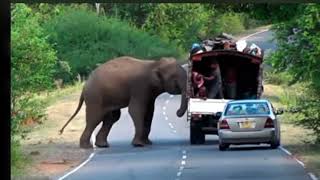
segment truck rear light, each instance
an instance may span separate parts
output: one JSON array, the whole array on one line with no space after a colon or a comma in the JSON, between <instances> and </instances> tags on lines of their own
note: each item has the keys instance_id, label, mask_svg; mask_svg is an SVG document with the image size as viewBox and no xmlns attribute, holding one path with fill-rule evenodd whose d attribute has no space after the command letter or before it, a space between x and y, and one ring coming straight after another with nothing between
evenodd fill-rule
<instances>
[{"instance_id":1,"label":"truck rear light","mask_svg":"<svg viewBox=\"0 0 320 180\"><path fill-rule=\"evenodd\" d=\"M268 117L265 124L264 128L274 128L274 124L273 120L269 117Z\"/></svg>"},{"instance_id":2,"label":"truck rear light","mask_svg":"<svg viewBox=\"0 0 320 180\"><path fill-rule=\"evenodd\" d=\"M220 129L230 129L230 128L226 119L223 119L220 123Z\"/></svg>"},{"instance_id":3,"label":"truck rear light","mask_svg":"<svg viewBox=\"0 0 320 180\"><path fill-rule=\"evenodd\" d=\"M191 116L192 120L200 120L202 117L202 115L200 114L192 114Z\"/></svg>"}]
</instances>

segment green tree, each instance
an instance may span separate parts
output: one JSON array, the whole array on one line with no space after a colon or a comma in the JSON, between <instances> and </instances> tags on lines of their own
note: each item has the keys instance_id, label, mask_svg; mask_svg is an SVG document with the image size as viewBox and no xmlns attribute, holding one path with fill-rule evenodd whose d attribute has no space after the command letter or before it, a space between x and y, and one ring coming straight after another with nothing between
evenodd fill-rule
<instances>
[{"instance_id":1,"label":"green tree","mask_svg":"<svg viewBox=\"0 0 320 180\"><path fill-rule=\"evenodd\" d=\"M12 6L11 18L11 165L13 173L14 174L23 168L23 157L19 149L19 135L24 135L24 130L21 126L21 124L24 120L29 119L38 120L44 116L44 108L42 103L33 99L31 93L41 91L52 87L53 83L53 70L56 60L56 53L54 50L46 40L47 36L40 25L38 14L34 13L31 8L30 8L24 4L16 4Z\"/></svg>"},{"instance_id":2,"label":"green tree","mask_svg":"<svg viewBox=\"0 0 320 180\"><path fill-rule=\"evenodd\" d=\"M156 59L163 56L171 56L178 57L180 53L177 49L174 44L166 43L159 38L142 31L137 28L117 19L104 16L97 15L94 11L82 10L71 8L48 22L45 26L46 31L50 34L50 42L55 45L54 47L57 51L58 59L69 62L74 78L76 74L87 75L99 64L105 62L106 60L121 56L133 56L139 58Z\"/></svg>"},{"instance_id":3,"label":"green tree","mask_svg":"<svg viewBox=\"0 0 320 180\"><path fill-rule=\"evenodd\" d=\"M298 82L304 82L307 86L308 90L304 96L299 98L299 103L298 107L301 111L302 117L297 119L297 123L313 130L318 137L317 141L320 142L320 110L319 106L320 98L320 64L319 60L320 56L320 25L319 21L320 17L320 4L301 4L295 13L297 13L296 18L275 25L273 29L276 33L276 37L278 44L278 49L271 57L272 66L276 68L279 71L287 71L294 79L293 83Z\"/></svg>"},{"instance_id":4,"label":"green tree","mask_svg":"<svg viewBox=\"0 0 320 180\"><path fill-rule=\"evenodd\" d=\"M144 24L149 14L153 11L156 6L156 4L152 3L120 3L122 4L116 3L102 3L101 5L104 9L106 13L106 15L118 18L122 20L128 21L135 25L135 26L140 27Z\"/></svg>"},{"instance_id":5,"label":"green tree","mask_svg":"<svg viewBox=\"0 0 320 180\"><path fill-rule=\"evenodd\" d=\"M214 9L208 12L202 4L158 4L154 11L150 13L144 25L145 29L152 33L160 36L168 41L172 41L176 42L180 45L185 49L189 49L193 42L199 41L198 37L206 37L208 30L208 24L210 23L210 19L214 13Z\"/></svg>"}]
</instances>

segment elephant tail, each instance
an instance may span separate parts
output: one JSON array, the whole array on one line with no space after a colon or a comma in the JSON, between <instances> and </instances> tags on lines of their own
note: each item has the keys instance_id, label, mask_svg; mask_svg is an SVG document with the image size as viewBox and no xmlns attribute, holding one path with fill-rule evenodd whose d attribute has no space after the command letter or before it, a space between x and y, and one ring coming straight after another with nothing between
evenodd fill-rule
<instances>
[{"instance_id":1,"label":"elephant tail","mask_svg":"<svg viewBox=\"0 0 320 180\"><path fill-rule=\"evenodd\" d=\"M81 94L78 106L75 112L65 124L60 131L60 136L62 134L65 128L77 114L81 108L84 101L84 97L82 92Z\"/></svg>"}]
</instances>

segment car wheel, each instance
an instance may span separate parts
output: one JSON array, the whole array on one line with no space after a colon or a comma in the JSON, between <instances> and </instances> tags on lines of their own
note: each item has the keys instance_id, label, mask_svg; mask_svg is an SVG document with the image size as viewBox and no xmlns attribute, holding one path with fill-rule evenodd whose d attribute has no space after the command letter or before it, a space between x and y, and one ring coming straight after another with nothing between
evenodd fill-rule
<instances>
[{"instance_id":1,"label":"car wheel","mask_svg":"<svg viewBox=\"0 0 320 180\"><path fill-rule=\"evenodd\" d=\"M272 141L270 145L272 149L277 149L280 145L280 141L279 140L275 140L273 143Z\"/></svg>"},{"instance_id":2,"label":"car wheel","mask_svg":"<svg viewBox=\"0 0 320 180\"><path fill-rule=\"evenodd\" d=\"M224 151L228 149L229 148L229 144L221 143L219 143L219 149L220 151Z\"/></svg>"}]
</instances>

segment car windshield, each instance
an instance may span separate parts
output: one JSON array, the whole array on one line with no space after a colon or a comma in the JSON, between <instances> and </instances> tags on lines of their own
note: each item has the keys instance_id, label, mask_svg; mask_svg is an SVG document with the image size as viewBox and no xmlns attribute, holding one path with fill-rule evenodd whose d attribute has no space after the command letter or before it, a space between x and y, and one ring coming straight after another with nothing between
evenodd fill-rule
<instances>
[{"instance_id":1,"label":"car windshield","mask_svg":"<svg viewBox=\"0 0 320 180\"><path fill-rule=\"evenodd\" d=\"M225 115L268 115L270 112L270 110L267 103L265 102L250 102L246 103L233 103L228 105L225 112Z\"/></svg>"}]
</instances>

